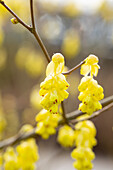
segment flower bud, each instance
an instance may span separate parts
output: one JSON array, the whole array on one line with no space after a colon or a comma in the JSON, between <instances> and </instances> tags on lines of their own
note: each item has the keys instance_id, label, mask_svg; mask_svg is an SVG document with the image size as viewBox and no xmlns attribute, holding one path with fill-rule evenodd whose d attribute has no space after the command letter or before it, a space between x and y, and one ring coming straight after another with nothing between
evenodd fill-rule
<instances>
[{"instance_id":1,"label":"flower bud","mask_svg":"<svg viewBox=\"0 0 113 170\"><path fill-rule=\"evenodd\" d=\"M15 24L19 23L17 19L18 18L12 18L11 21L14 25Z\"/></svg>"}]
</instances>

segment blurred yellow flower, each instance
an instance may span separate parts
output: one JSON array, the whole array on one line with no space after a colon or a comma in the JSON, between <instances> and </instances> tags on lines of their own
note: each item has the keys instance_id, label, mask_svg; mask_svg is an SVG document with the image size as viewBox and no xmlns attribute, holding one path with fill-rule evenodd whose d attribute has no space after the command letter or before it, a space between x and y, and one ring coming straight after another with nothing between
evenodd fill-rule
<instances>
[{"instance_id":1,"label":"blurred yellow flower","mask_svg":"<svg viewBox=\"0 0 113 170\"><path fill-rule=\"evenodd\" d=\"M70 58L74 58L77 54L78 55L80 51L80 38L76 31L72 29L70 29L67 31L66 32L64 36L63 43L62 41L62 45L61 49L62 47L62 52L66 57L72 59Z\"/></svg>"},{"instance_id":2,"label":"blurred yellow flower","mask_svg":"<svg viewBox=\"0 0 113 170\"><path fill-rule=\"evenodd\" d=\"M71 17L75 17L81 14L80 10L79 10L74 2L68 1L68 3L65 3L65 4L62 10L65 15Z\"/></svg>"},{"instance_id":3,"label":"blurred yellow flower","mask_svg":"<svg viewBox=\"0 0 113 170\"><path fill-rule=\"evenodd\" d=\"M98 11L101 15L105 21L112 21L113 19L113 5L111 4L109 4L111 3L106 0L104 0L99 9L98 10Z\"/></svg>"},{"instance_id":4,"label":"blurred yellow flower","mask_svg":"<svg viewBox=\"0 0 113 170\"><path fill-rule=\"evenodd\" d=\"M39 94L39 89L38 88L34 88L31 93L30 98L30 102L33 108L38 109L36 110L40 110L42 107L40 103L41 97Z\"/></svg>"},{"instance_id":5,"label":"blurred yellow flower","mask_svg":"<svg viewBox=\"0 0 113 170\"><path fill-rule=\"evenodd\" d=\"M42 73L45 67L45 61L41 53L32 48L28 46L24 47L21 47L18 51L15 57L15 61L17 66L21 69L25 69L28 74L32 77L34 78L40 76Z\"/></svg>"}]
</instances>

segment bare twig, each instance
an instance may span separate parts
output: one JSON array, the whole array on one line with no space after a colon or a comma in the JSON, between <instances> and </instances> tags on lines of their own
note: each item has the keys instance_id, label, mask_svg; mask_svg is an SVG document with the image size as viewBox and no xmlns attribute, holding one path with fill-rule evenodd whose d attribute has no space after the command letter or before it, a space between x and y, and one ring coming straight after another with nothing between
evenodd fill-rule
<instances>
[{"instance_id":1,"label":"bare twig","mask_svg":"<svg viewBox=\"0 0 113 170\"><path fill-rule=\"evenodd\" d=\"M35 27L34 13L33 2L33 0L30 0L30 8L31 14L32 28L32 32L34 36L38 42L46 58L49 64L50 60L51 60L46 48L41 39L38 33L38 32Z\"/></svg>"},{"instance_id":2,"label":"bare twig","mask_svg":"<svg viewBox=\"0 0 113 170\"><path fill-rule=\"evenodd\" d=\"M33 4L33 0L30 0L30 5L31 17L32 25L33 29L35 29L35 25L34 14Z\"/></svg>"},{"instance_id":3,"label":"bare twig","mask_svg":"<svg viewBox=\"0 0 113 170\"><path fill-rule=\"evenodd\" d=\"M77 110L75 111L74 111L70 113L66 114L66 118L69 120L71 120L77 118L77 117L82 115L86 113L84 113L78 110ZM112 101L113 103L113 95L108 97L107 97L100 101L100 102L102 105L104 107L111 103Z\"/></svg>"},{"instance_id":4,"label":"bare twig","mask_svg":"<svg viewBox=\"0 0 113 170\"><path fill-rule=\"evenodd\" d=\"M49 55L46 49L46 48L43 43L38 33L35 28L34 18L33 11L33 1L30 0L30 6L31 4L30 10L31 8L31 13L32 23L33 27L31 27L28 25L17 16L5 3L3 0L0 0L0 4L6 8L4 9L7 9L18 21L18 22L26 28L28 29L26 30L28 30L33 34L40 46L48 62L50 62L50 60L51 60Z\"/></svg>"},{"instance_id":5,"label":"bare twig","mask_svg":"<svg viewBox=\"0 0 113 170\"><path fill-rule=\"evenodd\" d=\"M10 8L6 5L4 1L0 1L0 4L6 8L18 21L18 22L26 28L31 32L32 32L32 28L19 18Z\"/></svg>"},{"instance_id":6,"label":"bare twig","mask_svg":"<svg viewBox=\"0 0 113 170\"><path fill-rule=\"evenodd\" d=\"M29 132L23 134L19 133L16 135L8 139L6 139L0 142L0 149L2 149L8 146L14 145L18 143L23 140L25 140L29 138L36 138L39 136L35 133L35 129L34 127L33 131Z\"/></svg>"},{"instance_id":7,"label":"bare twig","mask_svg":"<svg viewBox=\"0 0 113 170\"><path fill-rule=\"evenodd\" d=\"M36 33L36 29L33 33L34 36L38 42L42 50L45 55L46 58L49 64L50 60L51 61L50 57L42 41L38 33L37 31Z\"/></svg>"},{"instance_id":8,"label":"bare twig","mask_svg":"<svg viewBox=\"0 0 113 170\"><path fill-rule=\"evenodd\" d=\"M35 127L32 132L29 132L24 134L20 134L20 133L13 137L7 139L0 142L0 149L2 149L8 146L9 146L19 143L21 141L32 137L35 138L38 136L35 132ZM109 96L111 97L108 97L102 100L101 102L103 106L105 106L104 108L96 112L91 116L88 118L91 119L100 115L100 113L101 113L108 110L109 108L113 107L113 96ZM76 112L71 112L76 114L74 115L75 114L71 115L70 114L72 113L69 113L70 117L69 116L66 118L68 121L76 118L82 114L80 113L84 114L83 113L79 111L74 111ZM62 121L59 122L59 125L64 124L66 123L62 120ZM69 125L73 128L75 128L70 123L69 121ZM76 121L78 120L75 120L74 123L78 123ZM86 119L88 119L87 117Z\"/></svg>"},{"instance_id":9,"label":"bare twig","mask_svg":"<svg viewBox=\"0 0 113 170\"><path fill-rule=\"evenodd\" d=\"M84 61L82 61L82 62L78 64L78 65L64 73L61 74L65 75L69 75L70 74L77 69L86 62Z\"/></svg>"},{"instance_id":10,"label":"bare twig","mask_svg":"<svg viewBox=\"0 0 113 170\"><path fill-rule=\"evenodd\" d=\"M67 121L65 110L64 106L64 102L63 101L61 102L62 112L63 112L62 115L65 123L68 124L68 119Z\"/></svg>"}]
</instances>

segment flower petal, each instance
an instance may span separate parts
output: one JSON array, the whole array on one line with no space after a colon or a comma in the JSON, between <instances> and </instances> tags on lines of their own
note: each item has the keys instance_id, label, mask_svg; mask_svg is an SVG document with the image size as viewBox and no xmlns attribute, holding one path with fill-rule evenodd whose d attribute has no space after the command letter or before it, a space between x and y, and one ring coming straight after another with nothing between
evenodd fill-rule
<instances>
[{"instance_id":1,"label":"flower petal","mask_svg":"<svg viewBox=\"0 0 113 170\"><path fill-rule=\"evenodd\" d=\"M86 74L87 76L90 71L90 65L86 64L83 64L81 67L81 69L80 74L85 76Z\"/></svg>"}]
</instances>

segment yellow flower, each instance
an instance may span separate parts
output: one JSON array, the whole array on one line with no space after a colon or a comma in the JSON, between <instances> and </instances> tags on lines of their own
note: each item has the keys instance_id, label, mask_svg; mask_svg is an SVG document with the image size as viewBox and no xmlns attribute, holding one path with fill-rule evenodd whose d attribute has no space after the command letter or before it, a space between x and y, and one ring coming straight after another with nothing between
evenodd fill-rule
<instances>
[{"instance_id":1,"label":"yellow flower","mask_svg":"<svg viewBox=\"0 0 113 170\"><path fill-rule=\"evenodd\" d=\"M78 97L79 100L83 102L79 104L79 110L82 110L80 111L85 112L90 115L95 111L96 111L102 108L102 106L99 101L99 100L103 99L104 95L103 93L103 89L99 84L98 86L98 82L95 80L94 80L92 76L86 76L82 78L80 83L78 87L78 88L80 92L79 96Z\"/></svg>"},{"instance_id":2,"label":"yellow flower","mask_svg":"<svg viewBox=\"0 0 113 170\"><path fill-rule=\"evenodd\" d=\"M92 147L96 145L96 141L95 137L96 133L96 129L93 123L94 122L92 122L88 120L84 121L82 121L77 123L75 126L76 131L75 132L75 142L76 148L72 151L71 155L73 159L77 159L76 160L73 164L74 167L78 170L87 170L92 169L93 165L91 161L95 158L95 155L93 151L92 152ZM87 115L78 117L79 121L82 118L86 117Z\"/></svg>"},{"instance_id":3,"label":"yellow flower","mask_svg":"<svg viewBox=\"0 0 113 170\"><path fill-rule=\"evenodd\" d=\"M91 55L88 56L85 60L85 65L84 63L81 67L81 74L85 76L89 74L89 72L91 76L94 76L92 75L97 76L98 72L98 69L100 69L100 66L96 63L98 63L98 57L96 56L91 54Z\"/></svg>"},{"instance_id":4,"label":"yellow flower","mask_svg":"<svg viewBox=\"0 0 113 170\"><path fill-rule=\"evenodd\" d=\"M56 133L56 129L55 129L58 125L58 123L61 118L60 114L52 114L46 110L44 108L42 111L38 113L36 117L36 121L38 122L37 124L36 133L42 136L42 138L47 139L48 139L50 135L52 135Z\"/></svg>"},{"instance_id":5,"label":"yellow flower","mask_svg":"<svg viewBox=\"0 0 113 170\"><path fill-rule=\"evenodd\" d=\"M52 60L48 65L46 71L46 76L54 74L52 75L56 75L62 73L62 72L64 68L64 58L62 54L58 53L57 53L52 56Z\"/></svg>"},{"instance_id":6,"label":"yellow flower","mask_svg":"<svg viewBox=\"0 0 113 170\"><path fill-rule=\"evenodd\" d=\"M42 96L41 102L40 102L44 109L45 109L51 112L52 113L57 113L58 109L58 105L65 99L68 98L69 93L65 90L69 87L69 85L66 80L65 76L61 74L64 68L64 58L61 53L57 53L53 55L52 60L48 65L46 71L46 76L47 76L44 81L40 84L41 90L39 92L40 96Z\"/></svg>"},{"instance_id":7,"label":"yellow flower","mask_svg":"<svg viewBox=\"0 0 113 170\"><path fill-rule=\"evenodd\" d=\"M72 147L74 145L75 141L75 135L74 131L70 126L66 125L65 125L59 129L58 135L57 139L60 144L65 147Z\"/></svg>"}]
</instances>

